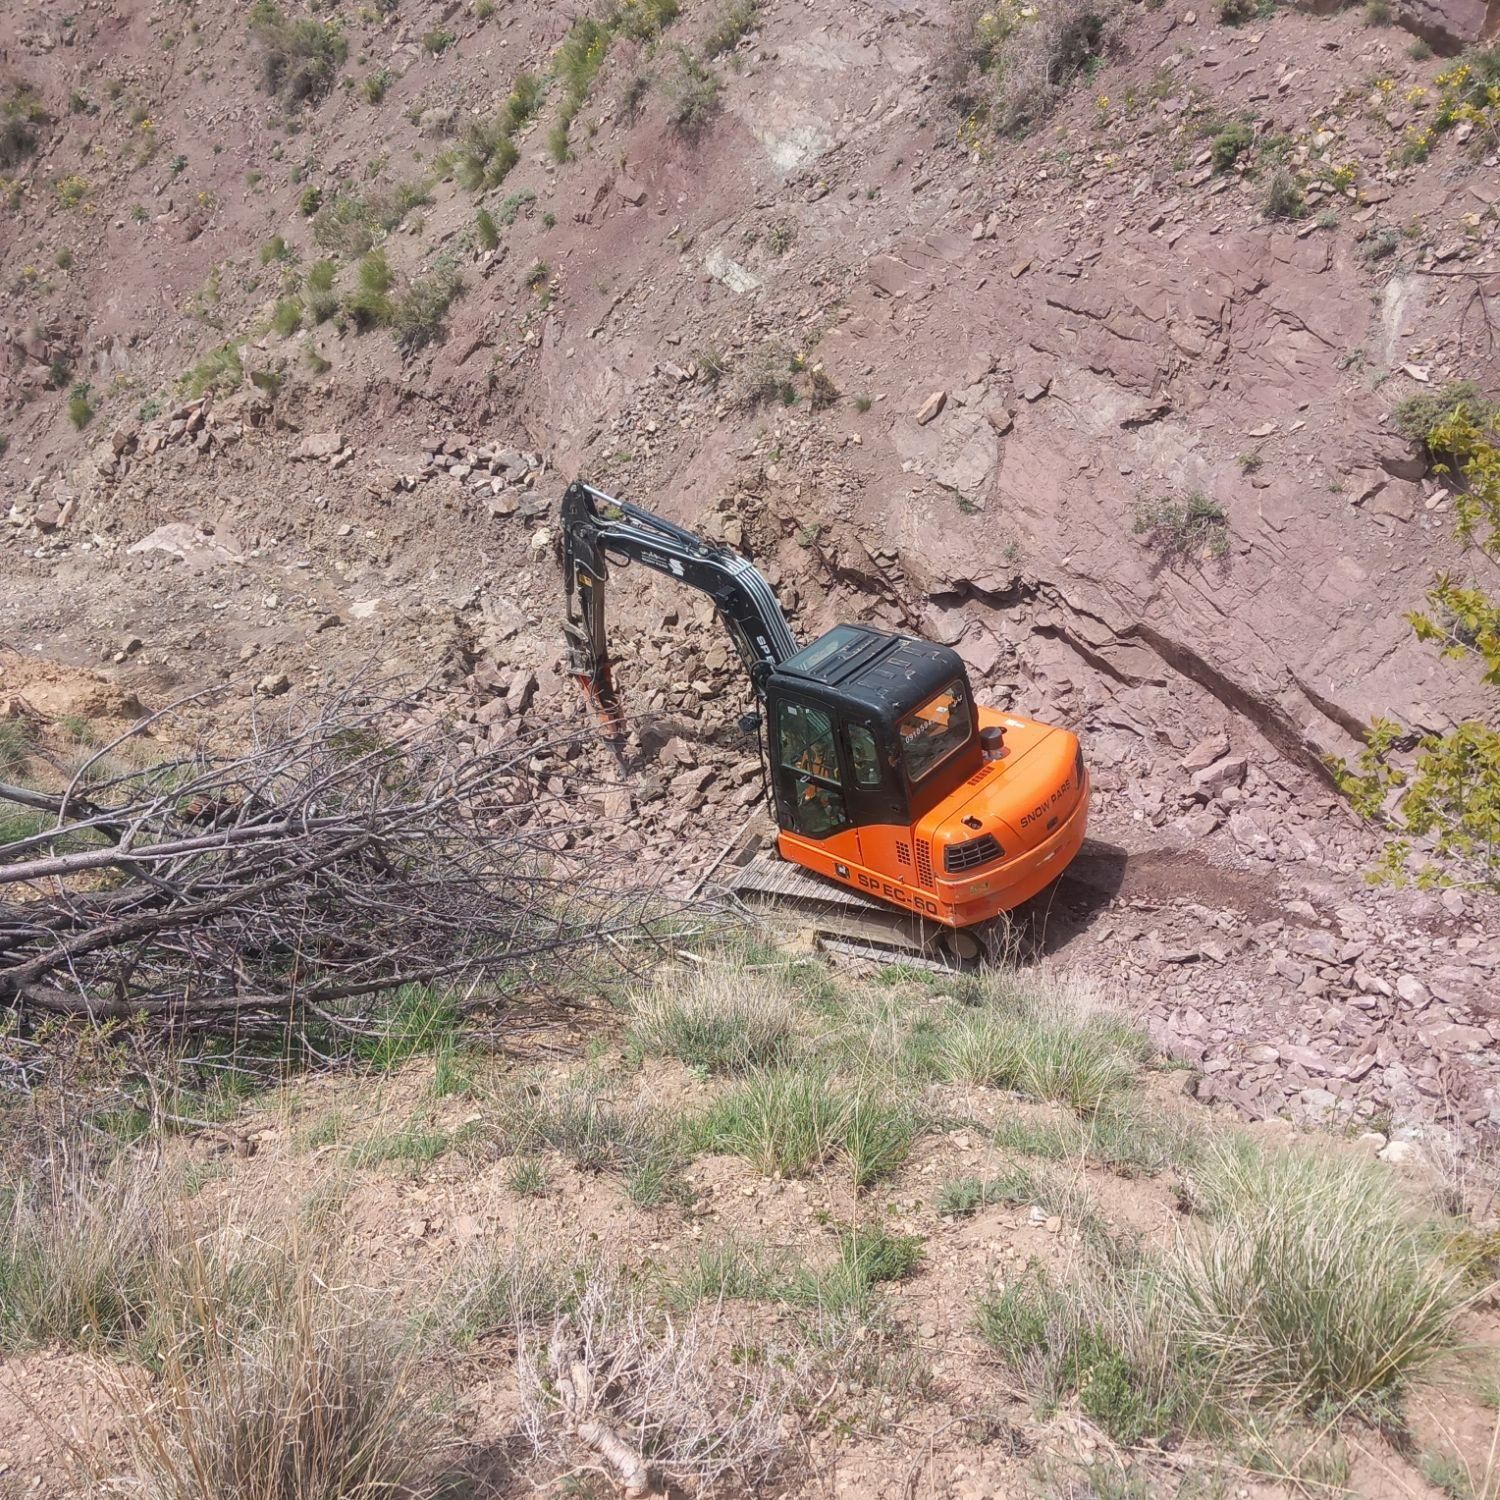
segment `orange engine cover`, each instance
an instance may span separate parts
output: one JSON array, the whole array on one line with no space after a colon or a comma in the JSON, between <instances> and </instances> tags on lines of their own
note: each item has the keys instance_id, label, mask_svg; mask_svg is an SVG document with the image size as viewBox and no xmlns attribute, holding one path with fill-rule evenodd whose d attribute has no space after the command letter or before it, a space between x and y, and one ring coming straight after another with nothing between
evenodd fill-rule
<instances>
[{"instance_id":1,"label":"orange engine cover","mask_svg":"<svg viewBox=\"0 0 1500 1500\"><path fill-rule=\"evenodd\" d=\"M781 829L777 847L786 858L870 896L953 928L984 922L1036 895L1061 873L1077 853L1086 833L1090 788L1077 737L1071 731L980 706L977 711L980 726L1002 728L1006 748L912 826L876 825L850 828L818 841Z\"/></svg>"}]
</instances>

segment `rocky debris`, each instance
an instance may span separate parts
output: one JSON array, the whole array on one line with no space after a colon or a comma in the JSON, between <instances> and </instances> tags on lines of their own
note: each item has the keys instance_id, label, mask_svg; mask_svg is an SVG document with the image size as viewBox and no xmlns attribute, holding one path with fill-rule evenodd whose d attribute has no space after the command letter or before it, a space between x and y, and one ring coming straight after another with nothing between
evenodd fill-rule
<instances>
[{"instance_id":1,"label":"rocky debris","mask_svg":"<svg viewBox=\"0 0 1500 1500\"><path fill-rule=\"evenodd\" d=\"M419 464L410 472L389 477L388 488L409 490L445 475L483 498L488 514L497 518L515 515L524 521L539 520L550 512L550 500L534 491L544 471L540 455L493 443L476 443L464 434L428 440Z\"/></svg>"},{"instance_id":2,"label":"rocky debris","mask_svg":"<svg viewBox=\"0 0 1500 1500\"><path fill-rule=\"evenodd\" d=\"M353 447L346 440L342 433L331 430L306 434L291 455L294 461L322 461L337 469L353 457Z\"/></svg>"}]
</instances>

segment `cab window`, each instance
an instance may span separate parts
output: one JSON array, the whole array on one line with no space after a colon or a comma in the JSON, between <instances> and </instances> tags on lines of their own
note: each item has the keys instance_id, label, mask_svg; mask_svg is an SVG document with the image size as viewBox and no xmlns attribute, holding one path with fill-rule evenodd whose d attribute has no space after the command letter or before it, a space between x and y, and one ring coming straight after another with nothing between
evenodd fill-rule
<instances>
[{"instance_id":1,"label":"cab window","mask_svg":"<svg viewBox=\"0 0 1500 1500\"><path fill-rule=\"evenodd\" d=\"M954 682L900 721L899 730L903 760L910 782L917 783L968 741L971 733L971 717L968 696L961 682Z\"/></svg>"},{"instance_id":2,"label":"cab window","mask_svg":"<svg viewBox=\"0 0 1500 1500\"><path fill-rule=\"evenodd\" d=\"M826 710L793 701L782 701L776 708L776 752L780 793L794 831L817 839L828 835L847 825L847 813L843 796L836 737L832 717Z\"/></svg>"},{"instance_id":3,"label":"cab window","mask_svg":"<svg viewBox=\"0 0 1500 1500\"><path fill-rule=\"evenodd\" d=\"M847 733L850 758L856 785L863 787L878 787L881 783L882 777L877 745L874 735L870 729L861 725L849 725Z\"/></svg>"}]
</instances>

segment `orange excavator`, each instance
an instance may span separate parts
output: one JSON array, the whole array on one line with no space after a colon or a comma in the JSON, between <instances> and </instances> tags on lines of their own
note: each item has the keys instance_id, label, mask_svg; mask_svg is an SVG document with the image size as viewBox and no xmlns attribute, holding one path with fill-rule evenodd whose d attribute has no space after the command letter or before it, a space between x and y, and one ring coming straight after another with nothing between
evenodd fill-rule
<instances>
[{"instance_id":1,"label":"orange excavator","mask_svg":"<svg viewBox=\"0 0 1500 1500\"><path fill-rule=\"evenodd\" d=\"M622 723L606 636L605 597L610 567L638 563L710 595L746 669L757 704L744 727L762 730L762 762L776 823L774 849L743 849L731 887L759 905L795 905L815 912L818 926L864 942L927 951L935 946L967 958L982 950L985 925L1042 891L1076 856L1085 836L1091 787L1080 743L1071 731L975 703L962 658L949 648L860 624L840 624L800 647L768 583L749 561L645 510L575 480L561 502L561 532L570 668L610 727ZM899 921L879 920L895 908Z\"/></svg>"}]
</instances>

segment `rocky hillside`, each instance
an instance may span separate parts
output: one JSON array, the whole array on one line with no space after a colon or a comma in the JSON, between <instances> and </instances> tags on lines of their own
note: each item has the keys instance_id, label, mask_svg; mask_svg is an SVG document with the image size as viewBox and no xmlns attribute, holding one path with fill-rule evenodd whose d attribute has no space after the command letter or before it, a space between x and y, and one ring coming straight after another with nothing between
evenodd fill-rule
<instances>
[{"instance_id":1,"label":"rocky hillside","mask_svg":"<svg viewBox=\"0 0 1500 1500\"><path fill-rule=\"evenodd\" d=\"M1438 573L1495 570L1454 540L1452 488L1391 424L1403 400L1458 379L1500 386L1493 322L1500 267L1496 130L1450 58L1490 24L1476 5L1313 13L1224 2L1112 7L1075 80L1022 138L979 118L972 87L996 14L963 7L628 0L591 18L532 3L387 3L312 12L98 0L67 17L17 3L0 16L1 148L0 491L10 510L0 543L7 671L19 687L85 669L150 706L216 683L234 706L367 663L446 673L476 738L523 714L564 713L549 515L577 472L744 548L764 567L804 632L857 615L956 645L985 696L1081 727L1096 771L1098 850L1050 915L1057 957L1119 982L1172 1048L1203 1066L1203 1089L1257 1113L1357 1114L1470 1129L1493 1123L1499 920L1478 895L1368 889L1379 841L1343 807L1321 767L1382 714L1420 731L1496 712L1477 675L1417 641L1406 621ZM622 579L621 675L644 733L613 813L661 861L694 871L754 800L750 748L728 734L740 698L725 644L694 601Z\"/></svg>"}]
</instances>

